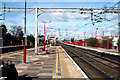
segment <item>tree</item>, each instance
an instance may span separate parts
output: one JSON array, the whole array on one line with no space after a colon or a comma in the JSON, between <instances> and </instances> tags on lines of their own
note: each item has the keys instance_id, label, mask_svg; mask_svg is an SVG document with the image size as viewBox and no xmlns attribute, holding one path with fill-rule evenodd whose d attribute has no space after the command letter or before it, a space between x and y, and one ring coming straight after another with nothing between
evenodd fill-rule
<instances>
[{"instance_id":1,"label":"tree","mask_svg":"<svg viewBox=\"0 0 120 80\"><path fill-rule=\"evenodd\" d=\"M56 38L56 43L58 43L58 38Z\"/></svg>"},{"instance_id":2,"label":"tree","mask_svg":"<svg viewBox=\"0 0 120 80\"><path fill-rule=\"evenodd\" d=\"M63 42L67 42L66 38L65 40L64 38Z\"/></svg>"},{"instance_id":3,"label":"tree","mask_svg":"<svg viewBox=\"0 0 120 80\"><path fill-rule=\"evenodd\" d=\"M71 38L71 42L74 42L74 38Z\"/></svg>"},{"instance_id":4,"label":"tree","mask_svg":"<svg viewBox=\"0 0 120 80\"><path fill-rule=\"evenodd\" d=\"M18 35L18 40L19 44L22 44L22 42L24 39L23 35L23 31L20 31Z\"/></svg>"},{"instance_id":5,"label":"tree","mask_svg":"<svg viewBox=\"0 0 120 80\"><path fill-rule=\"evenodd\" d=\"M12 40L15 40L12 42L15 46L16 45L22 44L23 37L23 33L22 28L21 26L13 25L12 27L11 25L11 30L10 30L12 34L13 38L12 36Z\"/></svg>"},{"instance_id":6,"label":"tree","mask_svg":"<svg viewBox=\"0 0 120 80\"><path fill-rule=\"evenodd\" d=\"M32 41L33 46L35 42L35 39L33 35L31 33L31 35L27 37L27 42L29 46Z\"/></svg>"},{"instance_id":7,"label":"tree","mask_svg":"<svg viewBox=\"0 0 120 80\"><path fill-rule=\"evenodd\" d=\"M12 27L11 25L11 30L10 30L13 36L18 36L21 31L22 31L22 27L21 26L13 25Z\"/></svg>"},{"instance_id":8,"label":"tree","mask_svg":"<svg viewBox=\"0 0 120 80\"><path fill-rule=\"evenodd\" d=\"M9 33L5 33L7 34L3 35L3 45L6 46L10 45L12 40L11 38L11 34Z\"/></svg>"},{"instance_id":9,"label":"tree","mask_svg":"<svg viewBox=\"0 0 120 80\"><path fill-rule=\"evenodd\" d=\"M9 33L7 33L7 29L6 25L3 24L1 25L2 29L2 34L3 42L3 46L5 46L10 45L11 39L11 34Z\"/></svg>"},{"instance_id":10,"label":"tree","mask_svg":"<svg viewBox=\"0 0 120 80\"><path fill-rule=\"evenodd\" d=\"M23 34L22 27L20 26L12 26L11 30L10 30L12 34L11 35L8 31L7 33L7 26L3 24L1 25L2 29L2 33L3 41L3 46L16 45L19 43L20 44L21 44L21 40L23 40Z\"/></svg>"},{"instance_id":11,"label":"tree","mask_svg":"<svg viewBox=\"0 0 120 80\"><path fill-rule=\"evenodd\" d=\"M83 41L81 40L78 41L81 43L83 43Z\"/></svg>"},{"instance_id":12,"label":"tree","mask_svg":"<svg viewBox=\"0 0 120 80\"><path fill-rule=\"evenodd\" d=\"M3 36L7 33L7 29L6 25L3 24L1 25L2 29L2 36Z\"/></svg>"},{"instance_id":13,"label":"tree","mask_svg":"<svg viewBox=\"0 0 120 80\"><path fill-rule=\"evenodd\" d=\"M44 45L44 36L42 35L37 36L39 37L39 45Z\"/></svg>"}]
</instances>

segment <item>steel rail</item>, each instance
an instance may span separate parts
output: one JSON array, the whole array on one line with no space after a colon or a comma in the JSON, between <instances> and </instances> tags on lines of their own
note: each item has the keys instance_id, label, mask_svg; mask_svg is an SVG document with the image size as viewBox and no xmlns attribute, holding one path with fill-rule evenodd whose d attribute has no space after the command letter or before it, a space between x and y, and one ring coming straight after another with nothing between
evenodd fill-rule
<instances>
[{"instance_id":1,"label":"steel rail","mask_svg":"<svg viewBox=\"0 0 120 80\"><path fill-rule=\"evenodd\" d=\"M93 54L87 51L83 50L82 51L88 54L102 59L110 62L115 64L120 65L120 63L107 58L104 58L99 56L95 54ZM82 48L77 48L80 49Z\"/></svg>"},{"instance_id":2,"label":"steel rail","mask_svg":"<svg viewBox=\"0 0 120 80\"><path fill-rule=\"evenodd\" d=\"M95 68L99 71L104 74L111 79L114 80L113 78L101 70L95 66L93 65L89 62L84 59L72 51L68 49L67 48L62 46L62 47L71 53L75 55L79 58L86 62L87 63Z\"/></svg>"}]
</instances>

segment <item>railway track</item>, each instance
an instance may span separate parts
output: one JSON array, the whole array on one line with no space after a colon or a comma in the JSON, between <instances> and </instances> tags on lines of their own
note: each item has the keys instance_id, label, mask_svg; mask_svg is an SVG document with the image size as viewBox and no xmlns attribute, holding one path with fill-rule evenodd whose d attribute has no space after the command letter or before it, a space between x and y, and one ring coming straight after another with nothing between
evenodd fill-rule
<instances>
[{"instance_id":1,"label":"railway track","mask_svg":"<svg viewBox=\"0 0 120 80\"><path fill-rule=\"evenodd\" d=\"M64 44L60 44L65 50L76 62L83 70L88 76L90 79L95 80L115 80L113 79L118 80L120 80L120 66L119 59L117 56L116 58L114 57L115 58L109 57L107 54L107 56L102 54L102 55L88 51L87 51L83 49L69 46Z\"/></svg>"}]
</instances>

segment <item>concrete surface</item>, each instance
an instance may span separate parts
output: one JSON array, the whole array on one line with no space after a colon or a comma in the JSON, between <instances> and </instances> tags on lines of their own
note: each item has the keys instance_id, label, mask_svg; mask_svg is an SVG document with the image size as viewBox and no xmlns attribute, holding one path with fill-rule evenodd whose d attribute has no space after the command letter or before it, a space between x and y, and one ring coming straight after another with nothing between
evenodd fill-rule
<instances>
[{"instance_id":1,"label":"concrete surface","mask_svg":"<svg viewBox=\"0 0 120 80\"><path fill-rule=\"evenodd\" d=\"M27 52L26 59L26 63L22 63L23 61L22 62L23 58L23 55L21 51L17 51L3 54L2 57L2 59L5 61L10 60L14 61L13 62L16 66L16 68L19 74L19 79L22 80L31 80L48 79L54 78L57 79L76 79L78 80L82 78L83 80L85 77L84 72L81 70L80 69L70 57L66 52L65 54L65 51L59 46L50 46L52 47L48 48L47 53L46 55L46 51L38 50L40 51L37 56L36 54L35 56L34 52L34 48L28 49Z\"/></svg>"},{"instance_id":2,"label":"concrete surface","mask_svg":"<svg viewBox=\"0 0 120 80\"><path fill-rule=\"evenodd\" d=\"M61 68L61 78L69 78L76 79L74 78L83 79L87 80L88 78L84 73L84 72L78 69L80 68L75 65L76 63L71 60L70 58L71 57L67 55L63 49L59 46L60 62Z\"/></svg>"}]
</instances>

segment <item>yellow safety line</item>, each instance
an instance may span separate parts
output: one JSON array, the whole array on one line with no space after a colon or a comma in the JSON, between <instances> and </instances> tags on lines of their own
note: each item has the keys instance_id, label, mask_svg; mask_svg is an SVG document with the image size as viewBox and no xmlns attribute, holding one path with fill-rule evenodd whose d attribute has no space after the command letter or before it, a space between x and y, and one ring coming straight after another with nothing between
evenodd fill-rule
<instances>
[{"instance_id":1,"label":"yellow safety line","mask_svg":"<svg viewBox=\"0 0 120 80\"><path fill-rule=\"evenodd\" d=\"M15 55L22 53L23 52L17 52L19 53L15 53L8 55L1 56L1 58L0 59L8 57Z\"/></svg>"},{"instance_id":2,"label":"yellow safety line","mask_svg":"<svg viewBox=\"0 0 120 80\"><path fill-rule=\"evenodd\" d=\"M14 54L5 55L1 56L0 59L8 57L15 55L22 53L24 52L22 50L21 52L13 53ZM34 48L30 49L27 49L26 53L27 52L28 52L32 50L34 50ZM40 48L41 48L41 47L40 46Z\"/></svg>"},{"instance_id":3,"label":"yellow safety line","mask_svg":"<svg viewBox=\"0 0 120 80\"><path fill-rule=\"evenodd\" d=\"M58 73L58 50L56 46L56 74ZM56 80L58 79L58 75L56 75L56 78L55 76Z\"/></svg>"}]
</instances>

